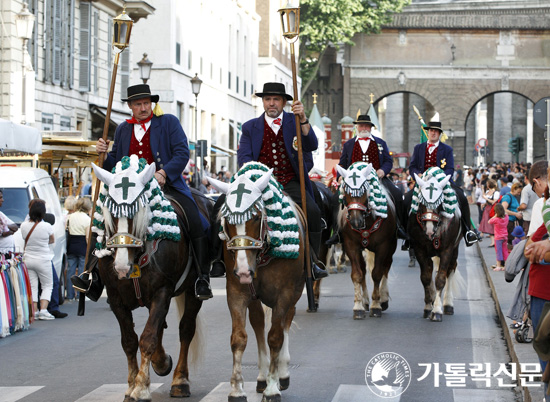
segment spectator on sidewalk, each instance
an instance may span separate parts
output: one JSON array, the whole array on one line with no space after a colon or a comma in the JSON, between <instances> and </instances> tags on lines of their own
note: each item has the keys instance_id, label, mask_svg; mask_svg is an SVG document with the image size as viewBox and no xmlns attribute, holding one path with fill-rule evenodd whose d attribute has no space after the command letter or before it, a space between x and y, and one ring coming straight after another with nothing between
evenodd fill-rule
<instances>
[{"instance_id":1,"label":"spectator on sidewalk","mask_svg":"<svg viewBox=\"0 0 550 402\"><path fill-rule=\"evenodd\" d=\"M520 203L518 210L522 212L523 216L523 221L522 225L525 232L529 231L529 226L531 219L531 215L534 204L539 197L533 190L531 185L527 177L525 177L526 183L527 183L521 192Z\"/></svg>"},{"instance_id":2,"label":"spectator on sidewalk","mask_svg":"<svg viewBox=\"0 0 550 402\"><path fill-rule=\"evenodd\" d=\"M4 253L11 252L15 251L15 246L13 234L19 230L18 226L9 218L5 214L0 211L0 253ZM3 192L0 188L0 208L2 205L4 200L3 197Z\"/></svg>"},{"instance_id":3,"label":"spectator on sidewalk","mask_svg":"<svg viewBox=\"0 0 550 402\"><path fill-rule=\"evenodd\" d=\"M523 216L522 212L518 211L519 203L518 199L516 197L520 195L522 188L521 183L514 183L511 188L510 192L506 194L502 197L500 202L504 208L506 213L509 217L508 228L508 245L511 250L513 238L511 235L511 233L516 225L520 223Z\"/></svg>"},{"instance_id":4,"label":"spectator on sidewalk","mask_svg":"<svg viewBox=\"0 0 550 402\"><path fill-rule=\"evenodd\" d=\"M494 209L495 211L495 216L490 219L488 223L494 225L494 235L496 258L496 265L492 265L493 271L504 271L504 265L508 255L507 241L508 235L508 226L509 216L505 212L503 205L497 202Z\"/></svg>"},{"instance_id":5,"label":"spectator on sidewalk","mask_svg":"<svg viewBox=\"0 0 550 402\"><path fill-rule=\"evenodd\" d=\"M67 257L68 263L67 278L71 278L78 271L79 274L83 272L85 267L85 259L87 248L87 236L91 220L89 214L93 205L88 197L82 197L77 200L74 213L70 214L67 218L67 229L69 234L67 244ZM76 293L71 282L67 284L67 299L70 300L76 298Z\"/></svg>"},{"instance_id":6,"label":"spectator on sidewalk","mask_svg":"<svg viewBox=\"0 0 550 402\"><path fill-rule=\"evenodd\" d=\"M492 207L498 200L500 196L499 192L497 190L497 184L493 179L487 180L487 185L485 193L483 196L486 202L486 205L484 209L481 222L479 226L479 231L483 233L488 234L490 238L490 243L488 247L494 247L494 229L493 225L489 224L489 214Z\"/></svg>"}]
</instances>

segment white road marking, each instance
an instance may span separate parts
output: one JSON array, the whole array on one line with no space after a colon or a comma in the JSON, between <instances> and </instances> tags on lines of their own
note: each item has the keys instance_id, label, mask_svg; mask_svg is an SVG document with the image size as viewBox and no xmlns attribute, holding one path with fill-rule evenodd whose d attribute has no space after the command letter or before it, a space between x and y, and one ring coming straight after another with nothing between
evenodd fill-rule
<instances>
[{"instance_id":1,"label":"white road marking","mask_svg":"<svg viewBox=\"0 0 550 402\"><path fill-rule=\"evenodd\" d=\"M218 402L227 400L229 394L231 390L230 382L222 382L202 399L201 398L200 402ZM262 394L256 393L256 382L244 382L244 390L247 395L247 402L261 402L262 398Z\"/></svg>"},{"instance_id":2,"label":"white road marking","mask_svg":"<svg viewBox=\"0 0 550 402\"><path fill-rule=\"evenodd\" d=\"M128 388L128 384L104 384L76 401L74 402L120 402L120 400L124 399L124 394ZM161 383L150 383L150 391L152 392L164 384Z\"/></svg>"},{"instance_id":3,"label":"white road marking","mask_svg":"<svg viewBox=\"0 0 550 402\"><path fill-rule=\"evenodd\" d=\"M0 402L15 402L26 397L27 396L45 387L43 386L19 386L15 387L0 387Z\"/></svg>"},{"instance_id":4,"label":"white road marking","mask_svg":"<svg viewBox=\"0 0 550 402\"><path fill-rule=\"evenodd\" d=\"M497 402L508 401L513 400L511 396L511 390L478 389L453 389L453 398L454 402Z\"/></svg>"},{"instance_id":5,"label":"white road marking","mask_svg":"<svg viewBox=\"0 0 550 402\"><path fill-rule=\"evenodd\" d=\"M367 402L385 400L393 402L400 402L400 396L392 398L382 398L376 395L369 389L367 385L351 385L341 384L331 402Z\"/></svg>"}]
</instances>

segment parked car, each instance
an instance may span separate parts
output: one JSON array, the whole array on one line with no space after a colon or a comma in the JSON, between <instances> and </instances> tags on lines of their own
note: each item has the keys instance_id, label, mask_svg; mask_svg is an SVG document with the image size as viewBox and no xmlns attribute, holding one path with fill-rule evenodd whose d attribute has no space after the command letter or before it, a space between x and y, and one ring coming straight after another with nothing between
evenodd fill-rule
<instances>
[{"instance_id":1,"label":"parked car","mask_svg":"<svg viewBox=\"0 0 550 402\"><path fill-rule=\"evenodd\" d=\"M57 192L49 174L42 169L26 167L0 167L0 187L3 191L4 202L1 211L19 226L25 219L28 214L28 204L31 199L38 198L45 200L47 213L52 213L55 217L54 231L55 241L52 246L54 255L53 263L60 282L60 304L64 299L65 292L66 252L66 239L63 214ZM20 230L14 234L15 252L23 252L24 242Z\"/></svg>"}]
</instances>

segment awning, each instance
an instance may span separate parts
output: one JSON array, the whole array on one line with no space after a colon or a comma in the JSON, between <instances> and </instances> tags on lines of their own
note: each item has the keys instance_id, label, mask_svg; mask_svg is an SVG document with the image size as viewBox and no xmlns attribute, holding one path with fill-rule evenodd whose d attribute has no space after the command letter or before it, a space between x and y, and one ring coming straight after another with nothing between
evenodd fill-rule
<instances>
[{"instance_id":1,"label":"awning","mask_svg":"<svg viewBox=\"0 0 550 402\"><path fill-rule=\"evenodd\" d=\"M42 154L42 139L39 130L33 127L14 123L8 120L0 119L0 150L5 151L14 151L25 152L33 154Z\"/></svg>"},{"instance_id":2,"label":"awning","mask_svg":"<svg viewBox=\"0 0 550 402\"><path fill-rule=\"evenodd\" d=\"M111 110L110 119L113 124L118 125L131 118L131 113L126 113L112 109ZM104 120L107 113L107 108L91 104L90 107L90 112L96 114L100 115Z\"/></svg>"},{"instance_id":3,"label":"awning","mask_svg":"<svg viewBox=\"0 0 550 402\"><path fill-rule=\"evenodd\" d=\"M238 153L237 152L231 149L220 146L216 144L211 144L211 150L216 153L225 154L225 156L230 156L235 155Z\"/></svg>"}]
</instances>

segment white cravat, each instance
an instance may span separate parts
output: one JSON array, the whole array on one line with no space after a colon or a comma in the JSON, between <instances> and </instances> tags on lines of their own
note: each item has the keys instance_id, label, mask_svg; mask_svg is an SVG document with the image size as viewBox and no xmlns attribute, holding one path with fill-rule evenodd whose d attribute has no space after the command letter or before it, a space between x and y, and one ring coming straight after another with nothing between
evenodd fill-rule
<instances>
[{"instance_id":1,"label":"white cravat","mask_svg":"<svg viewBox=\"0 0 550 402\"><path fill-rule=\"evenodd\" d=\"M275 118L270 117L266 114L263 116L265 116L265 120L274 132L276 134L278 134L278 132L282 125L283 119L283 114L281 111L281 114ZM275 119L280 119L281 124L279 125L274 123Z\"/></svg>"},{"instance_id":2,"label":"white cravat","mask_svg":"<svg viewBox=\"0 0 550 402\"><path fill-rule=\"evenodd\" d=\"M134 135L136 139L137 139L140 143L143 138L146 132L149 128L151 124L151 121L147 121L149 122L144 123L146 130L143 130L141 124L134 124Z\"/></svg>"},{"instance_id":3,"label":"white cravat","mask_svg":"<svg viewBox=\"0 0 550 402\"><path fill-rule=\"evenodd\" d=\"M430 155L438 148L439 142L438 140L432 147L428 147L428 151Z\"/></svg>"}]
</instances>

